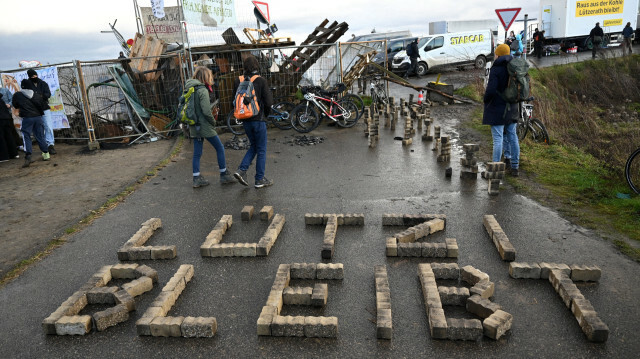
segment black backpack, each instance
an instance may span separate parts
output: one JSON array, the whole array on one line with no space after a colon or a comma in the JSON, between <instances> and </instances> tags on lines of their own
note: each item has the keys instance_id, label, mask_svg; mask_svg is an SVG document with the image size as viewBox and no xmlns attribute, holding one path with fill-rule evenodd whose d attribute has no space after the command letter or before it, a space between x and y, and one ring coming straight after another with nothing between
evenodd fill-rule
<instances>
[{"instance_id":1,"label":"black backpack","mask_svg":"<svg viewBox=\"0 0 640 359\"><path fill-rule=\"evenodd\" d=\"M46 100L44 98L40 92L34 91L33 95L30 99L37 109L43 112L48 109L48 104Z\"/></svg>"}]
</instances>

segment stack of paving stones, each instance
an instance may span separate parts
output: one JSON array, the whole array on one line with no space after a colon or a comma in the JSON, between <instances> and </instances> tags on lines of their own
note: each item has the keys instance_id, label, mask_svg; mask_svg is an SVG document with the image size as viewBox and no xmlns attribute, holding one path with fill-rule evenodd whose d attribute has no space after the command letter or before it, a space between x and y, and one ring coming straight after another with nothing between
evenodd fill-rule
<instances>
[{"instance_id":1,"label":"stack of paving stones","mask_svg":"<svg viewBox=\"0 0 640 359\"><path fill-rule=\"evenodd\" d=\"M464 144L463 147L465 154L464 158L461 158L461 169L460 178L469 179L477 179L478 170L477 159L475 155L479 150L479 144Z\"/></svg>"},{"instance_id":2,"label":"stack of paving stones","mask_svg":"<svg viewBox=\"0 0 640 359\"><path fill-rule=\"evenodd\" d=\"M442 136L439 140L439 146L437 152L437 161L440 162L450 162L451 148L451 144L450 137L448 136Z\"/></svg>"},{"instance_id":3,"label":"stack of paving stones","mask_svg":"<svg viewBox=\"0 0 640 359\"><path fill-rule=\"evenodd\" d=\"M136 329L139 336L170 337L184 337L188 338L201 337L213 337L217 330L217 322L215 317L187 317L179 316L175 317L167 315L185 288L187 284L194 276L194 270L193 265L181 265L173 277L169 280L155 300L136 323Z\"/></svg>"},{"instance_id":4,"label":"stack of paving stones","mask_svg":"<svg viewBox=\"0 0 640 359\"><path fill-rule=\"evenodd\" d=\"M394 131L398 120L398 111L399 111L398 107L395 103L395 98L393 97L389 97L389 101L391 114L391 119L390 130Z\"/></svg>"},{"instance_id":5,"label":"stack of paving stones","mask_svg":"<svg viewBox=\"0 0 640 359\"><path fill-rule=\"evenodd\" d=\"M500 256L503 261L515 261L516 257L516 251L512 244L499 224L493 215L485 215L483 219L483 223L486 230L489 236L492 240L497 249Z\"/></svg>"},{"instance_id":6,"label":"stack of paving stones","mask_svg":"<svg viewBox=\"0 0 640 359\"><path fill-rule=\"evenodd\" d=\"M434 126L434 135L432 140L434 141L434 146L432 150L434 151L438 151L440 144L441 129L440 126Z\"/></svg>"},{"instance_id":7,"label":"stack of paving stones","mask_svg":"<svg viewBox=\"0 0 640 359\"><path fill-rule=\"evenodd\" d=\"M505 174L505 164L502 162L487 162L487 171L483 172L482 175L483 178L488 180L488 193L491 195L499 195L499 188L501 179L503 179Z\"/></svg>"},{"instance_id":8,"label":"stack of paving stones","mask_svg":"<svg viewBox=\"0 0 640 359\"><path fill-rule=\"evenodd\" d=\"M402 142L402 145L405 146L411 145L413 141L412 139L412 135L414 132L413 126L413 122L410 115L408 113L405 117L405 121L404 134Z\"/></svg>"},{"instance_id":9,"label":"stack of paving stones","mask_svg":"<svg viewBox=\"0 0 640 359\"><path fill-rule=\"evenodd\" d=\"M438 214L410 215L395 214L384 214L382 221L384 226L412 226L407 229L394 235L386 239L386 255L390 257L416 257L439 258L458 258L458 247L456 239L452 238L446 238L444 243L417 242L417 240L425 237L436 232L444 230L446 225L446 216Z\"/></svg>"},{"instance_id":10,"label":"stack of paving stones","mask_svg":"<svg viewBox=\"0 0 640 359\"><path fill-rule=\"evenodd\" d=\"M162 227L162 223L160 218L152 218L141 224L141 228L117 251L117 256L120 261L130 261L156 259L171 259L175 258L177 254L177 250L175 245L167 246L144 246L144 245L154 233L155 230Z\"/></svg>"},{"instance_id":11,"label":"stack of paving stones","mask_svg":"<svg viewBox=\"0 0 640 359\"><path fill-rule=\"evenodd\" d=\"M424 120L425 124L425 128L424 132L422 136L422 140L425 141L431 141L433 140L433 136L431 134L431 127L433 123L433 121L429 118L427 118Z\"/></svg>"},{"instance_id":12,"label":"stack of paving stones","mask_svg":"<svg viewBox=\"0 0 640 359\"><path fill-rule=\"evenodd\" d=\"M294 316L281 316L282 306L288 304L322 306L326 304L328 296L327 284L322 283L312 288L299 288L287 289L291 279L322 280L342 280L344 276L343 264L305 263L296 263L292 264L280 264L266 304L263 308L257 322L257 335L263 336L309 337L328 338L336 338L338 333L338 317ZM309 291L312 295L309 301Z\"/></svg>"},{"instance_id":13,"label":"stack of paving stones","mask_svg":"<svg viewBox=\"0 0 640 359\"><path fill-rule=\"evenodd\" d=\"M365 126L364 133L365 137L368 137L369 135L369 122L371 118L371 114L372 110L371 107L364 107L363 119L364 119Z\"/></svg>"},{"instance_id":14,"label":"stack of paving stones","mask_svg":"<svg viewBox=\"0 0 640 359\"><path fill-rule=\"evenodd\" d=\"M306 213L305 216L305 225L325 225L324 237L321 255L322 259L331 259L335 249L335 240L338 226L364 226L364 214L328 214Z\"/></svg>"},{"instance_id":15,"label":"stack of paving stones","mask_svg":"<svg viewBox=\"0 0 640 359\"><path fill-rule=\"evenodd\" d=\"M221 243L224 235L229 228L231 228L233 222L232 215L223 215L212 231L207 236L200 248L201 257L244 257L267 256L275 243L285 223L285 216L280 214L274 214L273 206L264 206L260 212L260 220L267 222L271 219L271 222L264 234L257 243ZM240 214L243 221L249 221L253 216L254 210L253 206L245 206Z\"/></svg>"},{"instance_id":16,"label":"stack of paving stones","mask_svg":"<svg viewBox=\"0 0 640 359\"><path fill-rule=\"evenodd\" d=\"M152 289L158 278L156 271L146 265L130 264L118 264L103 267L91 277L89 281L65 301L48 317L42 323L45 334L52 335L86 335L95 326L96 330L101 331L125 321L129 319L129 312L135 310L135 303L134 298ZM97 312L92 315L78 315L86 306L91 304L114 305L104 310ZM121 290L118 286L106 286L113 279L133 279L123 285Z\"/></svg>"},{"instance_id":17,"label":"stack of paving stones","mask_svg":"<svg viewBox=\"0 0 640 359\"><path fill-rule=\"evenodd\" d=\"M378 265L374 267L374 274L376 294L376 308L377 312L376 329L376 335L378 339L385 339L389 340L392 339L393 329L392 322L391 305L390 290L386 266L382 265Z\"/></svg>"},{"instance_id":18,"label":"stack of paving stones","mask_svg":"<svg viewBox=\"0 0 640 359\"><path fill-rule=\"evenodd\" d=\"M583 332L587 337L589 341L596 342L606 342L608 338L609 330L608 326L602 321L588 299L585 298L574 282L584 281L585 282L596 282L600 280L601 276L601 269L596 266L570 265L553 263L535 263L511 262L509 269L509 273L512 278L521 279L548 279L567 307L574 315Z\"/></svg>"},{"instance_id":19,"label":"stack of paving stones","mask_svg":"<svg viewBox=\"0 0 640 359\"><path fill-rule=\"evenodd\" d=\"M380 114L374 111L374 113L372 117L368 119L367 123L368 131L368 144L370 148L376 147L379 137L379 120Z\"/></svg>"},{"instance_id":20,"label":"stack of paving stones","mask_svg":"<svg viewBox=\"0 0 640 359\"><path fill-rule=\"evenodd\" d=\"M488 299L494 295L495 286L487 274L478 270L471 266L460 268L455 263L441 264L434 263L430 264L423 263L418 266L418 273L422 287L425 306L429 322L431 336L436 339L467 340L475 341L483 335L496 340L510 330L512 323L512 315L501 310L499 306ZM446 318L444 311L444 305L464 306L467 311L480 317L483 321L476 319L462 319ZM460 280L472 286L470 289L463 287L440 287L436 284L436 280Z\"/></svg>"}]
</instances>

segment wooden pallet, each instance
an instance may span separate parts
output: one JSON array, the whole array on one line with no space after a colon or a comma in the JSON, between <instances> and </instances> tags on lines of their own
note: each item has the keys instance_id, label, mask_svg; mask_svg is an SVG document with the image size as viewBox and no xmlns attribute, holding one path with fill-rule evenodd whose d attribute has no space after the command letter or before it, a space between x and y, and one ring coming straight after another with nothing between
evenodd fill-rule
<instances>
[{"instance_id":1,"label":"wooden pallet","mask_svg":"<svg viewBox=\"0 0 640 359\"><path fill-rule=\"evenodd\" d=\"M134 39L134 43L131 49L130 57L135 58L139 57L141 59L133 59L130 64L131 68L140 72L154 70L157 68L160 58L158 57L164 53L167 45L164 41L153 37L149 35L144 36L137 33ZM161 76L160 72L148 73L143 78L147 81L155 81Z\"/></svg>"},{"instance_id":2,"label":"wooden pallet","mask_svg":"<svg viewBox=\"0 0 640 359\"><path fill-rule=\"evenodd\" d=\"M346 85L347 88L351 87L354 82L360 77L363 72L372 61L371 61L376 54L378 52L374 50L367 53L357 55L359 59L343 76L342 82Z\"/></svg>"}]
</instances>

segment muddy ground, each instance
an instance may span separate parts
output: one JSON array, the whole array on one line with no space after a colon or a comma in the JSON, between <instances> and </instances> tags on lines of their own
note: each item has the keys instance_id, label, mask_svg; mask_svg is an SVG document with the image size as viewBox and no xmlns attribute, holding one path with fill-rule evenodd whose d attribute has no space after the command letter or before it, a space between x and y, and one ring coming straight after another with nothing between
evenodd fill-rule
<instances>
[{"instance_id":1,"label":"muddy ground","mask_svg":"<svg viewBox=\"0 0 640 359\"><path fill-rule=\"evenodd\" d=\"M164 140L155 142L125 146L104 144L102 148L113 148L89 152L86 145L56 144L57 155L52 155L50 161L42 161L39 151L34 152L34 158L38 161L23 169L24 157L21 152L20 158L0 164L0 277L22 260L29 258L46 247L50 240L64 234L66 229L77 223L84 217L140 178L151 168L168 155L175 141L171 140Z\"/></svg>"}]
</instances>

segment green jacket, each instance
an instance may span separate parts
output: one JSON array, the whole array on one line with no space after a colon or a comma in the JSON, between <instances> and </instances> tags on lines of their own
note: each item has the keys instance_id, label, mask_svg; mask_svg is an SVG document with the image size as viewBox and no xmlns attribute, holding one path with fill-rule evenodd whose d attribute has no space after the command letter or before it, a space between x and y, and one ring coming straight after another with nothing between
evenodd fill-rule
<instances>
[{"instance_id":1,"label":"green jacket","mask_svg":"<svg viewBox=\"0 0 640 359\"><path fill-rule=\"evenodd\" d=\"M203 137L205 138L217 136L217 132L215 130L215 119L213 118L211 104L209 98L209 91L201 82L195 79L188 79L185 84L185 91L192 87L201 86L195 89L194 96L197 96L191 100L197 100L196 105L200 107L197 111L199 116L198 121L199 125L189 127L191 137Z\"/></svg>"}]
</instances>

